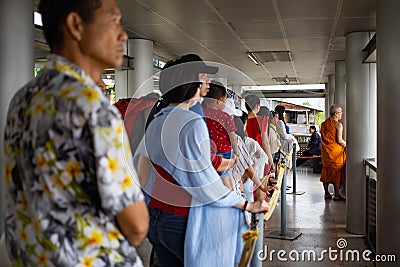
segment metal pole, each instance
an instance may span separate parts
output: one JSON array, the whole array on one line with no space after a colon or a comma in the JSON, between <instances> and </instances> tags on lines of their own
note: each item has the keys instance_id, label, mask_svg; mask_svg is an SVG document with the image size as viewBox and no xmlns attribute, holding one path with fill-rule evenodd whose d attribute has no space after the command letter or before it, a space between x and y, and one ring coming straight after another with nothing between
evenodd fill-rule
<instances>
[{"instance_id":1,"label":"metal pole","mask_svg":"<svg viewBox=\"0 0 400 267\"><path fill-rule=\"evenodd\" d=\"M288 231L287 233L286 228L286 189L286 170L287 170L286 166L283 166L284 170L281 187L281 227L280 231L278 230L269 233L266 237L273 238L288 240L293 240L302 234L300 232Z\"/></svg>"},{"instance_id":2,"label":"metal pole","mask_svg":"<svg viewBox=\"0 0 400 267\"><path fill-rule=\"evenodd\" d=\"M284 236L286 235L286 166L285 166L281 189L281 235Z\"/></svg>"},{"instance_id":3,"label":"metal pole","mask_svg":"<svg viewBox=\"0 0 400 267\"><path fill-rule=\"evenodd\" d=\"M296 180L297 176L296 171L296 147L297 146L293 145L293 153L292 157L293 173L293 184L292 189L293 187L293 193L296 193L297 192L296 187Z\"/></svg>"}]
</instances>

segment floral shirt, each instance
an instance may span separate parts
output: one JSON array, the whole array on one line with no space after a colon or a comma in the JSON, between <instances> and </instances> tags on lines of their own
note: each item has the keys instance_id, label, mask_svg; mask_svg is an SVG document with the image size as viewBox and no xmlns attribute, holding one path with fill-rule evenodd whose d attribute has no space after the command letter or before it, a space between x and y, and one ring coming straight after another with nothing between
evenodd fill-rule
<instances>
[{"instance_id":1,"label":"floral shirt","mask_svg":"<svg viewBox=\"0 0 400 267\"><path fill-rule=\"evenodd\" d=\"M47 68L40 73L38 77L19 90L12 100L9 108L4 139L5 165L6 224L5 233L9 255L15 266L142 266L141 260L117 227L115 215L127 206L142 200L143 196L134 178L136 174L133 168L129 143L118 110L110 105L92 79L77 66L63 58L55 55L49 55Z\"/></svg>"}]
</instances>

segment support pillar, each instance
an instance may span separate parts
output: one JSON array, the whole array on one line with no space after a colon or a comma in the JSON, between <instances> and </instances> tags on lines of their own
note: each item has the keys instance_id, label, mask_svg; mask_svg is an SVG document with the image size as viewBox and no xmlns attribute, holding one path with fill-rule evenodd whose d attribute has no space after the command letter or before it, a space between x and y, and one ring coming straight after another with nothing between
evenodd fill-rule
<instances>
[{"instance_id":1,"label":"support pillar","mask_svg":"<svg viewBox=\"0 0 400 267\"><path fill-rule=\"evenodd\" d=\"M4 227L4 191L3 193L4 170L3 137L6 120L6 115L10 101L15 92L33 77L34 71L34 27L33 18L34 6L33 1L17 0L4 0L0 9L0 31L2 34L2 40L0 43L0 79L1 83L0 90L0 235L3 231Z\"/></svg>"},{"instance_id":2,"label":"support pillar","mask_svg":"<svg viewBox=\"0 0 400 267\"><path fill-rule=\"evenodd\" d=\"M346 136L347 132L346 127L346 118L347 114L346 109L346 62L344 61L336 61L335 64L335 104L337 104L341 106L343 111L343 115L341 121L343 125L343 136L346 141Z\"/></svg>"},{"instance_id":3,"label":"support pillar","mask_svg":"<svg viewBox=\"0 0 400 267\"><path fill-rule=\"evenodd\" d=\"M377 156L377 112L378 114L377 107L377 68L376 63L370 63L369 66L369 108L370 106L369 119L370 139L369 152L368 152L371 158L376 158Z\"/></svg>"},{"instance_id":4,"label":"support pillar","mask_svg":"<svg viewBox=\"0 0 400 267\"><path fill-rule=\"evenodd\" d=\"M128 91L128 70L115 69L115 89L116 101L120 100L118 99L126 98L130 97Z\"/></svg>"},{"instance_id":5,"label":"support pillar","mask_svg":"<svg viewBox=\"0 0 400 267\"><path fill-rule=\"evenodd\" d=\"M362 51L371 38L369 32L355 32L346 34L346 65L347 77L346 102L347 114L342 114L346 116L349 130L347 134L346 188L347 190L346 213L346 230L351 233L358 234L365 234L366 226L366 192L365 169L363 163L363 159L369 157L370 134L369 127L370 102L369 97L369 68L368 64L363 64L364 54Z\"/></svg>"},{"instance_id":6,"label":"support pillar","mask_svg":"<svg viewBox=\"0 0 400 267\"><path fill-rule=\"evenodd\" d=\"M126 52L129 57L133 57L133 70L116 70L115 74L116 78L116 95L117 99L129 97L134 97L138 98L154 91L153 78L153 41L144 39L129 39L126 44Z\"/></svg>"},{"instance_id":7,"label":"support pillar","mask_svg":"<svg viewBox=\"0 0 400 267\"><path fill-rule=\"evenodd\" d=\"M370 137L369 146L368 146L370 158L377 158L377 141L378 143L377 136L377 99L377 72L376 63L369 63L369 92L368 90L369 96L369 105L370 109L369 116L369 126L368 128L370 133Z\"/></svg>"},{"instance_id":8,"label":"support pillar","mask_svg":"<svg viewBox=\"0 0 400 267\"><path fill-rule=\"evenodd\" d=\"M330 104L329 95L329 89L330 89L328 84L325 84L325 93L326 91L325 98L325 119L327 119L330 115L330 107L329 102Z\"/></svg>"},{"instance_id":9,"label":"support pillar","mask_svg":"<svg viewBox=\"0 0 400 267\"><path fill-rule=\"evenodd\" d=\"M377 48L377 68L378 72L377 79L378 86L377 95L378 140L377 157L378 161L377 190L377 254L396 254L396 259L400 258L400 215L400 196L399 192L400 184L399 174L400 150L397 142L400 129L400 106L399 102L400 98L400 51L398 47L400 40L400 30L392 26L400 24L400 16L397 14L400 9L400 1L396 0L380 0L376 2L377 6ZM377 266L389 266L382 264L378 263Z\"/></svg>"},{"instance_id":10,"label":"support pillar","mask_svg":"<svg viewBox=\"0 0 400 267\"><path fill-rule=\"evenodd\" d=\"M133 57L133 66L134 70L128 70L128 96L140 97L146 95L154 91L153 78L153 41L149 40L141 39L129 39L127 44L127 48L128 56Z\"/></svg>"},{"instance_id":11,"label":"support pillar","mask_svg":"<svg viewBox=\"0 0 400 267\"><path fill-rule=\"evenodd\" d=\"M335 75L329 75L328 78L328 84L329 90L328 88L329 94L329 109L335 102L336 104L335 93Z\"/></svg>"}]
</instances>

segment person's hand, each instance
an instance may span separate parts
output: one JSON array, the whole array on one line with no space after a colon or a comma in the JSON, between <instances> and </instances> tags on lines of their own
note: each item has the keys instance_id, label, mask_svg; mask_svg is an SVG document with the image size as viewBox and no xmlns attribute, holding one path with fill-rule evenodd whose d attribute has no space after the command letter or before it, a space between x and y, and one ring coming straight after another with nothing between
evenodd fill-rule
<instances>
[{"instance_id":1,"label":"person's hand","mask_svg":"<svg viewBox=\"0 0 400 267\"><path fill-rule=\"evenodd\" d=\"M267 193L263 191L261 189L257 189L255 193L256 196L255 200L266 200L267 196L267 194L269 195L269 193Z\"/></svg>"},{"instance_id":2,"label":"person's hand","mask_svg":"<svg viewBox=\"0 0 400 267\"><path fill-rule=\"evenodd\" d=\"M246 210L252 213L264 213L268 212L270 207L268 203L264 200L258 200L260 201L250 202L248 204Z\"/></svg>"},{"instance_id":3,"label":"person's hand","mask_svg":"<svg viewBox=\"0 0 400 267\"><path fill-rule=\"evenodd\" d=\"M259 189L264 192L267 193L268 193L268 178L264 178L261 182L262 183L258 186L258 190Z\"/></svg>"},{"instance_id":4,"label":"person's hand","mask_svg":"<svg viewBox=\"0 0 400 267\"><path fill-rule=\"evenodd\" d=\"M271 186L268 186L268 191L272 190L276 190L279 191L279 188L275 185Z\"/></svg>"},{"instance_id":5,"label":"person's hand","mask_svg":"<svg viewBox=\"0 0 400 267\"><path fill-rule=\"evenodd\" d=\"M266 193L268 191L266 186L265 186L262 182L258 188L259 189L264 192Z\"/></svg>"},{"instance_id":6,"label":"person's hand","mask_svg":"<svg viewBox=\"0 0 400 267\"><path fill-rule=\"evenodd\" d=\"M271 163L269 163L270 170L271 172L275 172L275 167L273 162Z\"/></svg>"},{"instance_id":7,"label":"person's hand","mask_svg":"<svg viewBox=\"0 0 400 267\"><path fill-rule=\"evenodd\" d=\"M260 188L265 192L269 190L267 190L268 187L269 179L268 175L266 176L262 179Z\"/></svg>"},{"instance_id":8,"label":"person's hand","mask_svg":"<svg viewBox=\"0 0 400 267\"><path fill-rule=\"evenodd\" d=\"M231 159L232 163L231 168L233 168L237 166L239 162L239 158L235 155L233 155L233 157Z\"/></svg>"}]
</instances>

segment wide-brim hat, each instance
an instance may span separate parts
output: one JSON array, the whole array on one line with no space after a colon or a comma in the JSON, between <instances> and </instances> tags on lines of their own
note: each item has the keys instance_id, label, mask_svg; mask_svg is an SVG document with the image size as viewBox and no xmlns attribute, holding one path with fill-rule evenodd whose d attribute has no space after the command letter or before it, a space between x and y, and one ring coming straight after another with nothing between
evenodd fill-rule
<instances>
[{"instance_id":1,"label":"wide-brim hat","mask_svg":"<svg viewBox=\"0 0 400 267\"><path fill-rule=\"evenodd\" d=\"M159 83L160 91L164 94L170 90L176 87L181 85L190 83L199 82L199 73L215 74L218 70L218 67L208 66L197 54L187 54L175 60L167 62L160 74L160 79Z\"/></svg>"},{"instance_id":2,"label":"wide-brim hat","mask_svg":"<svg viewBox=\"0 0 400 267\"><path fill-rule=\"evenodd\" d=\"M207 65L206 64L198 55L194 54L188 54L183 56L177 60L181 63L193 63L189 65L191 66L191 67L196 69L199 73L214 74L218 72L218 67L211 66Z\"/></svg>"},{"instance_id":3,"label":"wide-brim hat","mask_svg":"<svg viewBox=\"0 0 400 267\"><path fill-rule=\"evenodd\" d=\"M226 98L225 108L222 110L225 112L229 115L233 115L238 117L242 116L243 113L242 110L238 109L235 107L234 100L230 98L228 98L227 100Z\"/></svg>"}]
</instances>

